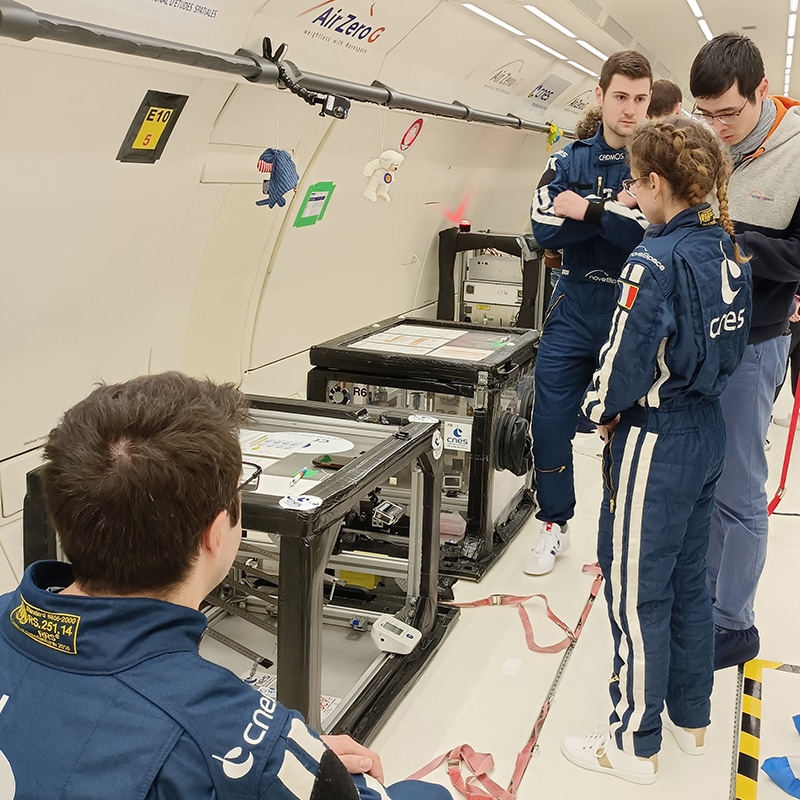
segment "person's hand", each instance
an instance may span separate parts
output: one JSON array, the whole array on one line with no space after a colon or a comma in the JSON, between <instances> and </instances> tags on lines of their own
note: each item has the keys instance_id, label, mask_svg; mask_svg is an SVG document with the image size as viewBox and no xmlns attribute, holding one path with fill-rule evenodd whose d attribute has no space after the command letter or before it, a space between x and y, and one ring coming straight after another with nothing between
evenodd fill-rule
<instances>
[{"instance_id":1,"label":"person's hand","mask_svg":"<svg viewBox=\"0 0 800 800\"><path fill-rule=\"evenodd\" d=\"M580 221L584 219L590 202L585 198L570 189L557 195L553 201L553 210L557 217L568 218Z\"/></svg>"},{"instance_id":2,"label":"person's hand","mask_svg":"<svg viewBox=\"0 0 800 800\"><path fill-rule=\"evenodd\" d=\"M604 424L598 425L598 430L600 437L603 441L609 441L615 430L621 417L618 414L614 419Z\"/></svg>"},{"instance_id":3,"label":"person's hand","mask_svg":"<svg viewBox=\"0 0 800 800\"><path fill-rule=\"evenodd\" d=\"M383 784L384 778L382 764L378 754L362 745L347 735L322 735L321 739L340 759L350 774L369 774Z\"/></svg>"},{"instance_id":4,"label":"person's hand","mask_svg":"<svg viewBox=\"0 0 800 800\"><path fill-rule=\"evenodd\" d=\"M793 312L789 319L790 322L795 323L800 322L800 299L795 295L794 303Z\"/></svg>"}]
</instances>

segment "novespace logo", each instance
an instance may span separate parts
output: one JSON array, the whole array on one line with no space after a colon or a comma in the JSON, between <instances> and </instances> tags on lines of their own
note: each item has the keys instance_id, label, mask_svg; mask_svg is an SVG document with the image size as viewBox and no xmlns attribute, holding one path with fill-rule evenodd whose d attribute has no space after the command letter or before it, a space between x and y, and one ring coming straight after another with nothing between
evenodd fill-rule
<instances>
[{"instance_id":1,"label":"novespace logo","mask_svg":"<svg viewBox=\"0 0 800 800\"><path fill-rule=\"evenodd\" d=\"M337 33L345 37L371 43L377 41L386 29L382 26L376 27L371 20L366 22L359 18L357 14L349 12L347 8L340 7L334 2L325 2L317 4L298 14L298 18L311 14L316 14L309 24L315 25L331 33ZM369 16L373 17L375 2L369 6Z\"/></svg>"}]
</instances>

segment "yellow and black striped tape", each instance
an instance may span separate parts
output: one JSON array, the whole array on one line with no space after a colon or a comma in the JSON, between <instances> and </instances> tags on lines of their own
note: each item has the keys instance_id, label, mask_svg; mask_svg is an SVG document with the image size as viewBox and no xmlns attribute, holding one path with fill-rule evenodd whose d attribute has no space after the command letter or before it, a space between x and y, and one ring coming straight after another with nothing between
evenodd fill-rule
<instances>
[{"instance_id":1,"label":"yellow and black striped tape","mask_svg":"<svg viewBox=\"0 0 800 800\"><path fill-rule=\"evenodd\" d=\"M737 800L756 800L758 775L760 760L760 741L762 710L762 684L763 670L768 669L793 673L800 673L800 666L756 659L745 664L743 670L743 679L740 683L741 698L739 698L740 716L738 734L738 752L735 762L736 770L733 797Z\"/></svg>"}]
</instances>

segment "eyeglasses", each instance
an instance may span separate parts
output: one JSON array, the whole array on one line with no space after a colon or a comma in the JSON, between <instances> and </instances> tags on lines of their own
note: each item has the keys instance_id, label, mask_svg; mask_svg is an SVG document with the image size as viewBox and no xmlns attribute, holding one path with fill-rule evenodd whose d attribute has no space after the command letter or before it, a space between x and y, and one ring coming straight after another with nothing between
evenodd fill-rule
<instances>
[{"instance_id":1,"label":"eyeglasses","mask_svg":"<svg viewBox=\"0 0 800 800\"><path fill-rule=\"evenodd\" d=\"M734 123L748 104L749 100L745 100L742 106L737 110L733 112L728 112L720 114L713 114L701 111L697 109L696 104L693 108L692 115L700 117L705 121L712 124L716 120L725 125Z\"/></svg>"},{"instance_id":2,"label":"eyeglasses","mask_svg":"<svg viewBox=\"0 0 800 800\"><path fill-rule=\"evenodd\" d=\"M634 179L626 179L622 181L622 188L628 195L632 197L636 197L636 194L632 191L632 187L639 181L649 179L649 176L644 176Z\"/></svg>"},{"instance_id":3,"label":"eyeglasses","mask_svg":"<svg viewBox=\"0 0 800 800\"><path fill-rule=\"evenodd\" d=\"M242 481L238 487L237 491L256 491L258 488L260 476L263 468L257 464L249 462L242 462Z\"/></svg>"}]
</instances>

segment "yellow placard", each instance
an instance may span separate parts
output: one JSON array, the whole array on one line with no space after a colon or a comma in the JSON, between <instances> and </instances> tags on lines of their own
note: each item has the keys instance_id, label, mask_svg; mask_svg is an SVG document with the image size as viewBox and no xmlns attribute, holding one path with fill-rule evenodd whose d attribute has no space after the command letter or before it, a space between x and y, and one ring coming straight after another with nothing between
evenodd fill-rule
<instances>
[{"instance_id":1,"label":"yellow placard","mask_svg":"<svg viewBox=\"0 0 800 800\"><path fill-rule=\"evenodd\" d=\"M156 148L160 138L164 131L169 120L174 112L174 109L154 106L150 106L147 112L134 141L131 146L133 149L152 150Z\"/></svg>"}]
</instances>

